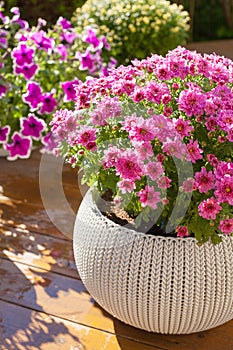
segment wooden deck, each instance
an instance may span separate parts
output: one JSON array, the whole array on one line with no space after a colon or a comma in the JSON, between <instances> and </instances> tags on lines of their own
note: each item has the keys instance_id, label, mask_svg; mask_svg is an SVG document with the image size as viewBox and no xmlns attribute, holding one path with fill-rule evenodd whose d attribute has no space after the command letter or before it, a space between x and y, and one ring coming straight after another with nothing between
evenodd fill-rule
<instances>
[{"instance_id":1,"label":"wooden deck","mask_svg":"<svg viewBox=\"0 0 233 350\"><path fill-rule=\"evenodd\" d=\"M55 222L65 222L66 234L61 233L50 220L44 208L41 198L39 187L39 168L41 157L39 151L34 151L31 159L14 162L8 162L5 158L0 158L0 304L0 350L39 350L47 350L58 349L67 350L166 350L170 349L183 350L233 350L233 320L217 328L196 334L175 336L149 333L130 327L115 319L104 311L90 296L79 278L74 262L72 251L72 230L74 215L69 216L65 208L57 196L54 186L56 174L56 163L53 157L48 157L44 164L46 173L47 192L52 199L50 204L46 204L49 215ZM67 201L73 210L77 211L82 197L79 191L76 172L64 165L62 175L62 182ZM50 179L54 177L54 183Z\"/></svg>"}]
</instances>

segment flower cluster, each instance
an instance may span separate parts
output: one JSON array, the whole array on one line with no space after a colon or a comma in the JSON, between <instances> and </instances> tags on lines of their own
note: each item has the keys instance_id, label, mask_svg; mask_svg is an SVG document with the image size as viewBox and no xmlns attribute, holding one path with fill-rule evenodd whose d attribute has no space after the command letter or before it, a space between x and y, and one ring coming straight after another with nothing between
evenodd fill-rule
<instances>
[{"instance_id":1,"label":"flower cluster","mask_svg":"<svg viewBox=\"0 0 233 350\"><path fill-rule=\"evenodd\" d=\"M150 232L181 237L195 236L199 243L204 243L211 238L213 243L219 243L222 235L233 235L233 229L233 61L215 54L202 55L179 46L164 57L155 54L143 60L134 59L133 64L112 69L109 76L98 79L94 78L76 86L76 110L63 109L57 112L52 121L52 130L59 143L59 151L73 167L78 166L84 170L83 181L90 186L96 185L101 194L110 193L115 204L123 208L135 221L135 225L142 227L143 221L152 226Z\"/></svg>"},{"instance_id":2,"label":"flower cluster","mask_svg":"<svg viewBox=\"0 0 233 350\"><path fill-rule=\"evenodd\" d=\"M109 67L114 66L116 62L112 59L106 64L102 58L102 51L111 49L105 37L96 34L96 30L90 27L86 28L80 34L67 19L60 17L52 28L45 29L46 23L43 19L38 19L38 26L30 28L27 22L21 19L19 9L15 7L11 9L12 17L7 16L0 9L0 121L0 148L5 148L9 155L8 159L25 158L29 157L33 145L44 144L45 149L51 150L55 146L50 131L49 123L55 110L66 103L68 108L73 107L75 95L74 84L77 84L88 76L106 75Z\"/></svg>"},{"instance_id":3,"label":"flower cluster","mask_svg":"<svg viewBox=\"0 0 233 350\"><path fill-rule=\"evenodd\" d=\"M87 0L82 7L76 9L74 17L72 21L75 25L83 27L94 24L98 25L101 31L107 38L111 45L114 57L121 63L128 62L135 57L140 58L144 58L152 52L159 54L164 54L170 49L175 48L178 44L183 45L187 39L189 34L189 15L181 5L173 4L166 0L123 0L119 1L115 0L107 0L103 1Z\"/></svg>"}]
</instances>

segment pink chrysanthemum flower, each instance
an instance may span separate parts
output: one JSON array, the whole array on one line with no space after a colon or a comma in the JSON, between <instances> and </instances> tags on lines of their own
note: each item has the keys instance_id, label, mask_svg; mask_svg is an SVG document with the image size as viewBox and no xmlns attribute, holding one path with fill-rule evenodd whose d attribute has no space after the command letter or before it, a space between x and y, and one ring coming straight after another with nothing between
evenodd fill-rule
<instances>
[{"instance_id":1,"label":"pink chrysanthemum flower","mask_svg":"<svg viewBox=\"0 0 233 350\"><path fill-rule=\"evenodd\" d=\"M145 171L145 175L149 176L153 181L157 179L164 173L164 169L161 163L159 162L155 162L151 161L147 163L144 168Z\"/></svg>"},{"instance_id":2,"label":"pink chrysanthemum flower","mask_svg":"<svg viewBox=\"0 0 233 350\"><path fill-rule=\"evenodd\" d=\"M188 193L193 191L195 189L194 184L195 180L192 178L188 178L188 179L184 181L181 187L181 191L182 190Z\"/></svg>"},{"instance_id":3,"label":"pink chrysanthemum flower","mask_svg":"<svg viewBox=\"0 0 233 350\"><path fill-rule=\"evenodd\" d=\"M196 161L203 158L201 154L202 152L203 154L203 150L200 148L197 140L190 140L190 141L187 145L188 156L187 159L192 161L192 163L196 163Z\"/></svg>"},{"instance_id":4,"label":"pink chrysanthemum flower","mask_svg":"<svg viewBox=\"0 0 233 350\"><path fill-rule=\"evenodd\" d=\"M96 139L96 130L91 127L85 126L84 126L79 130L78 135L77 142L81 145L86 146L91 142L95 141Z\"/></svg>"},{"instance_id":5,"label":"pink chrysanthemum flower","mask_svg":"<svg viewBox=\"0 0 233 350\"><path fill-rule=\"evenodd\" d=\"M122 179L127 179L132 180L134 181L138 179L138 181L143 174L143 172L142 167L137 157L133 151L131 150L126 150L126 151L119 155L119 156L116 161L115 168L116 166L116 175L120 175Z\"/></svg>"},{"instance_id":6,"label":"pink chrysanthemum flower","mask_svg":"<svg viewBox=\"0 0 233 350\"><path fill-rule=\"evenodd\" d=\"M198 189L200 193L206 193L210 190L214 188L214 181L215 179L213 174L212 171L207 172L206 168L202 167L200 172L196 172L195 175L195 182L194 186Z\"/></svg>"},{"instance_id":7,"label":"pink chrysanthemum flower","mask_svg":"<svg viewBox=\"0 0 233 350\"><path fill-rule=\"evenodd\" d=\"M224 176L221 180L217 181L216 186L215 195L216 197L221 203L228 202L228 204L233 205L233 177L228 176Z\"/></svg>"},{"instance_id":8,"label":"pink chrysanthemum flower","mask_svg":"<svg viewBox=\"0 0 233 350\"><path fill-rule=\"evenodd\" d=\"M120 181L117 184L117 185L120 189L123 194L127 193L128 191L129 193L132 192L136 187L135 182L131 180L127 179L124 179Z\"/></svg>"},{"instance_id":9,"label":"pink chrysanthemum flower","mask_svg":"<svg viewBox=\"0 0 233 350\"><path fill-rule=\"evenodd\" d=\"M201 90L201 89L195 86L190 84L189 89L187 89L181 92L179 97L178 99L178 103L180 110L185 112L187 116L193 116L191 115L197 116L201 114L203 114L206 102L206 99L204 94Z\"/></svg>"},{"instance_id":10,"label":"pink chrysanthemum flower","mask_svg":"<svg viewBox=\"0 0 233 350\"><path fill-rule=\"evenodd\" d=\"M186 121L181 118L177 119L175 119L174 122L176 131L178 132L182 139L186 136L190 136L190 131L191 133L194 129L193 126L190 125L190 121L188 120Z\"/></svg>"},{"instance_id":11,"label":"pink chrysanthemum flower","mask_svg":"<svg viewBox=\"0 0 233 350\"><path fill-rule=\"evenodd\" d=\"M222 210L222 208L219 204L218 200L213 197L211 197L201 202L198 206L198 211L200 216L208 220L214 220L216 219L216 215Z\"/></svg>"},{"instance_id":12,"label":"pink chrysanthemum flower","mask_svg":"<svg viewBox=\"0 0 233 350\"><path fill-rule=\"evenodd\" d=\"M159 178L157 182L158 188L163 189L169 188L171 187L170 182L171 184L171 179L170 179L166 176L161 176L163 177Z\"/></svg>"},{"instance_id":13,"label":"pink chrysanthemum flower","mask_svg":"<svg viewBox=\"0 0 233 350\"><path fill-rule=\"evenodd\" d=\"M218 228L224 233L224 234L229 235L233 233L233 218L229 218L227 219L221 220Z\"/></svg>"},{"instance_id":14,"label":"pink chrysanthemum flower","mask_svg":"<svg viewBox=\"0 0 233 350\"><path fill-rule=\"evenodd\" d=\"M185 226L178 226L176 227L177 237L184 237L189 236L189 232L187 227Z\"/></svg>"},{"instance_id":15,"label":"pink chrysanthemum flower","mask_svg":"<svg viewBox=\"0 0 233 350\"><path fill-rule=\"evenodd\" d=\"M156 191L155 190L153 186L148 186L148 184L145 188L137 193L139 197L139 201L140 201L143 207L148 206L154 209L158 208L157 207L157 203L160 202L160 193Z\"/></svg>"}]
</instances>

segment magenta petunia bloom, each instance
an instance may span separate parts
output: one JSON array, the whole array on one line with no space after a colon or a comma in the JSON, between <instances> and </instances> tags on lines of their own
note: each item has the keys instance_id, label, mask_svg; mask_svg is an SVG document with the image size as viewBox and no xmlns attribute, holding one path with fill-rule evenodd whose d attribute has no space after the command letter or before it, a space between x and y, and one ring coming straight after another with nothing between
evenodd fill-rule
<instances>
[{"instance_id":1,"label":"magenta petunia bloom","mask_svg":"<svg viewBox=\"0 0 233 350\"><path fill-rule=\"evenodd\" d=\"M28 118L21 118L20 121L21 127L21 131L22 135L27 136L31 136L33 139L38 140L41 138L41 134L43 130L44 131L46 127L46 122L45 124L44 120L40 119L35 116L31 114L29 114Z\"/></svg>"},{"instance_id":2,"label":"magenta petunia bloom","mask_svg":"<svg viewBox=\"0 0 233 350\"><path fill-rule=\"evenodd\" d=\"M50 153L54 151L57 147L58 146L58 142L55 137L53 133L52 132L48 132L42 139L42 142L44 146L41 151L43 152L41 153Z\"/></svg>"},{"instance_id":3,"label":"magenta petunia bloom","mask_svg":"<svg viewBox=\"0 0 233 350\"><path fill-rule=\"evenodd\" d=\"M66 46L62 44L61 44L56 47L56 51L58 52L61 57L58 59L65 61L67 57L68 54Z\"/></svg>"},{"instance_id":4,"label":"magenta petunia bloom","mask_svg":"<svg viewBox=\"0 0 233 350\"><path fill-rule=\"evenodd\" d=\"M16 65L22 66L26 64L30 66L33 62L34 49L30 48L26 45L24 44L20 44L20 46L15 48L12 52L12 56L15 60Z\"/></svg>"},{"instance_id":5,"label":"magenta petunia bloom","mask_svg":"<svg viewBox=\"0 0 233 350\"><path fill-rule=\"evenodd\" d=\"M52 113L57 105L57 100L53 97L53 93L44 93L41 97L42 106L41 107L39 113L41 114L48 113Z\"/></svg>"},{"instance_id":6,"label":"magenta petunia bloom","mask_svg":"<svg viewBox=\"0 0 233 350\"><path fill-rule=\"evenodd\" d=\"M38 66L35 64L33 64L29 65L25 64L22 66L15 66L15 68L14 70L16 74L23 74L26 80L30 80L35 74L37 70Z\"/></svg>"},{"instance_id":7,"label":"magenta petunia bloom","mask_svg":"<svg viewBox=\"0 0 233 350\"><path fill-rule=\"evenodd\" d=\"M72 44L74 41L78 36L77 34L70 30L65 30L62 34L60 39L62 40L60 41L64 41L68 43L68 44Z\"/></svg>"},{"instance_id":8,"label":"magenta petunia bloom","mask_svg":"<svg viewBox=\"0 0 233 350\"><path fill-rule=\"evenodd\" d=\"M0 48L7 48L8 44L7 37L7 31L2 29L0 29Z\"/></svg>"},{"instance_id":9,"label":"magenta petunia bloom","mask_svg":"<svg viewBox=\"0 0 233 350\"><path fill-rule=\"evenodd\" d=\"M76 96L76 92L74 86L79 84L81 82L77 79L76 79L72 81L66 81L68 82L61 83L62 89L64 90L65 94L64 100L65 102L73 100L74 101Z\"/></svg>"},{"instance_id":10,"label":"magenta petunia bloom","mask_svg":"<svg viewBox=\"0 0 233 350\"><path fill-rule=\"evenodd\" d=\"M59 25L64 29L69 29L73 26L71 26L71 22L67 20L67 19L63 17L59 17L56 23L58 25Z\"/></svg>"},{"instance_id":11,"label":"magenta petunia bloom","mask_svg":"<svg viewBox=\"0 0 233 350\"><path fill-rule=\"evenodd\" d=\"M39 31L31 36L31 38L37 45L39 49L42 49L48 52L48 51L54 47L54 40L46 36L46 32L45 32L42 30Z\"/></svg>"},{"instance_id":12,"label":"magenta petunia bloom","mask_svg":"<svg viewBox=\"0 0 233 350\"><path fill-rule=\"evenodd\" d=\"M12 137L13 143L4 145L6 149L10 154L7 160L15 160L18 158L29 158L31 152L31 148L32 142L30 138L22 136L20 133L16 132L15 132Z\"/></svg>"},{"instance_id":13,"label":"magenta petunia bloom","mask_svg":"<svg viewBox=\"0 0 233 350\"><path fill-rule=\"evenodd\" d=\"M0 127L0 143L3 143L7 142L10 131L10 126L6 125L8 126L2 127Z\"/></svg>"},{"instance_id":14,"label":"magenta petunia bloom","mask_svg":"<svg viewBox=\"0 0 233 350\"><path fill-rule=\"evenodd\" d=\"M92 29L89 29L87 34L84 39L85 42L92 44L94 48L96 48L100 46L100 44L104 45L103 44L97 37L95 33Z\"/></svg>"},{"instance_id":15,"label":"magenta petunia bloom","mask_svg":"<svg viewBox=\"0 0 233 350\"><path fill-rule=\"evenodd\" d=\"M27 86L27 93L25 94L23 94L23 101L29 104L33 109L37 108L38 104L42 101L42 92L40 87L38 83L30 82Z\"/></svg>"},{"instance_id":16,"label":"magenta petunia bloom","mask_svg":"<svg viewBox=\"0 0 233 350\"><path fill-rule=\"evenodd\" d=\"M0 84L0 97L5 94L6 94L7 89L6 86Z\"/></svg>"},{"instance_id":17,"label":"magenta petunia bloom","mask_svg":"<svg viewBox=\"0 0 233 350\"><path fill-rule=\"evenodd\" d=\"M83 54L80 53L77 55L80 61L80 70L84 70L87 69L91 71L94 67L94 59L92 54L88 51L90 50L85 50L87 51Z\"/></svg>"}]
</instances>

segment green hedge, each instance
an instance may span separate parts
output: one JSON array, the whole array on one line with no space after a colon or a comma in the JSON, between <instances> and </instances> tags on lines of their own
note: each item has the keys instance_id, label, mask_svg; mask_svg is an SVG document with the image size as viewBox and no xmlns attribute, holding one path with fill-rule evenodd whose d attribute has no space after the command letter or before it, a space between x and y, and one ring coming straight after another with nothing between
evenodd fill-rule
<instances>
[{"instance_id":1,"label":"green hedge","mask_svg":"<svg viewBox=\"0 0 233 350\"><path fill-rule=\"evenodd\" d=\"M222 39L233 38L233 2L225 0L210 0L206 1L202 0L171 0L172 3L182 4L189 13L192 18L192 14L190 11L193 6L194 11L193 16L193 26L191 36L192 41L200 41Z\"/></svg>"}]
</instances>

